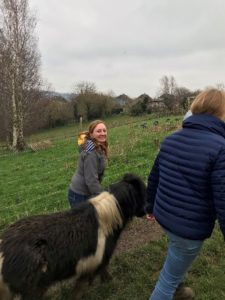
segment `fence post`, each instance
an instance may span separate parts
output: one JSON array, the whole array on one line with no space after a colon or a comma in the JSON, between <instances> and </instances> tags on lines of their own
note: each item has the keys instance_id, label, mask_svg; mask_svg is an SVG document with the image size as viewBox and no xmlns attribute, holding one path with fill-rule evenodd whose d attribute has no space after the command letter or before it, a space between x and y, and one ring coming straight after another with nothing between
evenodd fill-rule
<instances>
[{"instance_id":1,"label":"fence post","mask_svg":"<svg viewBox=\"0 0 225 300\"><path fill-rule=\"evenodd\" d=\"M80 127L80 131L82 131L83 119L81 115L79 121Z\"/></svg>"}]
</instances>

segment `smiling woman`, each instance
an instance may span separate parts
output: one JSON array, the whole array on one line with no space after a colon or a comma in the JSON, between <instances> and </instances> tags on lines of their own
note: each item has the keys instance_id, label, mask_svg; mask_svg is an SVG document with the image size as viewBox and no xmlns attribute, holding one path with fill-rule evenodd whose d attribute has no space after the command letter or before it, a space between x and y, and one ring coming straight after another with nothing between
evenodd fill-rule
<instances>
[{"instance_id":1,"label":"smiling woman","mask_svg":"<svg viewBox=\"0 0 225 300\"><path fill-rule=\"evenodd\" d=\"M106 126L102 120L96 120L91 122L89 126L89 130L81 134L84 136L84 142L81 146L82 150L79 159L77 169L75 173L72 178L68 193L68 198L71 208L75 207L79 203L88 199L92 196L97 195L102 192L101 182L104 172L107 158L108 150L107 134L107 130Z\"/></svg>"}]
</instances>

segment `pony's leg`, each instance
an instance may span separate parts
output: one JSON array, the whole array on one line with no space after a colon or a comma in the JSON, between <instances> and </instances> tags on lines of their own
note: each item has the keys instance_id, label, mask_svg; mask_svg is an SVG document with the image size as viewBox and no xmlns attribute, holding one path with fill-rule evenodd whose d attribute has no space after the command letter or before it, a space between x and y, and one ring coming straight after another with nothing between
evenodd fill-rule
<instances>
[{"instance_id":1,"label":"pony's leg","mask_svg":"<svg viewBox=\"0 0 225 300\"><path fill-rule=\"evenodd\" d=\"M46 289L39 289L37 290L30 291L26 293L25 293L21 296L21 300L42 300L46 291Z\"/></svg>"},{"instance_id":2,"label":"pony's leg","mask_svg":"<svg viewBox=\"0 0 225 300\"><path fill-rule=\"evenodd\" d=\"M0 300L13 300L13 295L10 291L7 285L4 284L4 282L0 282Z\"/></svg>"},{"instance_id":3,"label":"pony's leg","mask_svg":"<svg viewBox=\"0 0 225 300\"><path fill-rule=\"evenodd\" d=\"M69 299L72 300L80 300L82 298L85 287L86 285L87 287L87 279L78 279L74 285L73 289L72 290L71 295Z\"/></svg>"},{"instance_id":4,"label":"pony's leg","mask_svg":"<svg viewBox=\"0 0 225 300\"><path fill-rule=\"evenodd\" d=\"M111 274L109 272L107 268L106 266L105 269L104 267L100 273L101 282L107 282L112 280L113 278Z\"/></svg>"}]
</instances>

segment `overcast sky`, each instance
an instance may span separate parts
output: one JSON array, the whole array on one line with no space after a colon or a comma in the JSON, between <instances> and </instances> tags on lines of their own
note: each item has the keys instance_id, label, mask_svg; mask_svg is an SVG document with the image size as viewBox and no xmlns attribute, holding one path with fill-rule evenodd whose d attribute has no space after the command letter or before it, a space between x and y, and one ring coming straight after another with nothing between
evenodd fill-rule
<instances>
[{"instance_id":1,"label":"overcast sky","mask_svg":"<svg viewBox=\"0 0 225 300\"><path fill-rule=\"evenodd\" d=\"M154 98L160 86L159 79L165 75L175 77L178 86L183 86L192 90L199 89L225 82L225 0L62 0L30 0L30 8L37 11L37 24L36 33L39 39L39 46L42 64L41 71L43 78L47 80L55 91L64 92L72 92L76 83L83 81L94 82L99 92L107 92L111 90L117 95L124 93L132 97L136 97L145 92Z\"/></svg>"}]
</instances>

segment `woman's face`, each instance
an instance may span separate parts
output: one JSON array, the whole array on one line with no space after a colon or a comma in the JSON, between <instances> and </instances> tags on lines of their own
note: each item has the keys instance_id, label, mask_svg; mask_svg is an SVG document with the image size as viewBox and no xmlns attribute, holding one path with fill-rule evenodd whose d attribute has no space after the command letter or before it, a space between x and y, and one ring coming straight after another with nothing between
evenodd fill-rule
<instances>
[{"instance_id":1,"label":"woman's face","mask_svg":"<svg viewBox=\"0 0 225 300\"><path fill-rule=\"evenodd\" d=\"M106 142L107 138L107 131L106 126L102 123L101 123L97 125L94 129L92 133L90 134L91 138L95 139L97 142L102 143Z\"/></svg>"}]
</instances>

